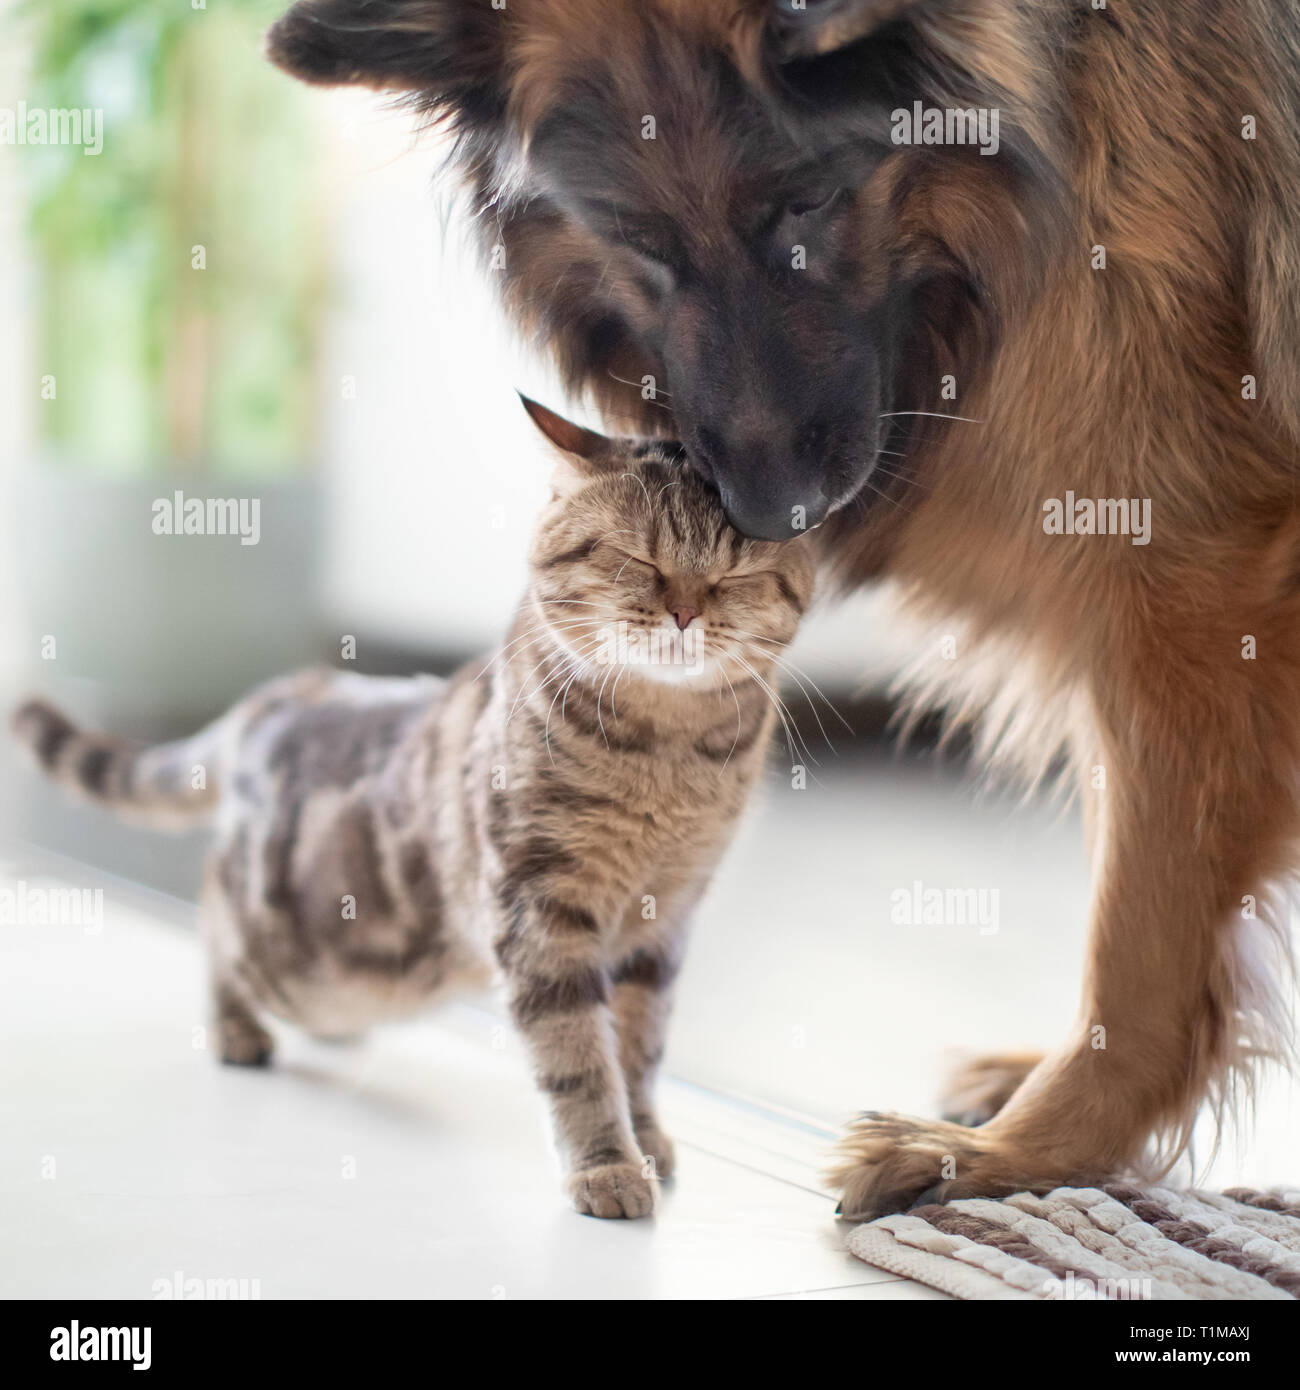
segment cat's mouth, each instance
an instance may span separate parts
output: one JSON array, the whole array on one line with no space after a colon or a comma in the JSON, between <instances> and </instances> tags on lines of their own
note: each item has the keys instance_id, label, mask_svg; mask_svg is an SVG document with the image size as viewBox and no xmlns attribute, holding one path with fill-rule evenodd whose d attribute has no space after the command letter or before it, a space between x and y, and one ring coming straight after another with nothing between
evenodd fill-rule
<instances>
[{"instance_id":1,"label":"cat's mouth","mask_svg":"<svg viewBox=\"0 0 1300 1390\"><path fill-rule=\"evenodd\" d=\"M599 681L608 675L611 690L629 677L659 685L707 690L724 689L729 681L745 680L763 671L783 644L774 637L764 637L753 643L741 641L727 624L692 620L682 629L670 617L657 624L637 613L552 626L552 636L576 663Z\"/></svg>"},{"instance_id":2,"label":"cat's mouth","mask_svg":"<svg viewBox=\"0 0 1300 1390\"><path fill-rule=\"evenodd\" d=\"M707 628L695 622L682 629L671 623L652 625L639 620L619 619L597 634L596 651L591 659L597 665L618 666L651 680L667 684L681 684L701 679L715 666L717 653L713 650L714 642Z\"/></svg>"}]
</instances>

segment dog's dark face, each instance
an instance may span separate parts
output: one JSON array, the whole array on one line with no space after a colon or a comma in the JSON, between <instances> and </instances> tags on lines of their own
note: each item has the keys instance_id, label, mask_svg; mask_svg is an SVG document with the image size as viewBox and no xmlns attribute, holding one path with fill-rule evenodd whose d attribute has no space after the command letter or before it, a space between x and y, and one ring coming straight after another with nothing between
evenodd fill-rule
<instances>
[{"instance_id":1,"label":"dog's dark face","mask_svg":"<svg viewBox=\"0 0 1300 1390\"><path fill-rule=\"evenodd\" d=\"M925 0L514 0L495 10L491 0L303 0L271 33L271 56L307 80L399 87L455 127L499 254L508 300L551 339L571 379L682 439L694 467L717 487L731 523L753 538L783 539L820 523L831 511L884 490L916 409L940 409L943 375L976 316L983 290L960 233L964 181L993 186L1020 176L1014 144L996 161L973 149L899 148L890 113L933 97L935 68L908 16ZM937 85L972 106L973 78Z\"/></svg>"},{"instance_id":2,"label":"dog's dark face","mask_svg":"<svg viewBox=\"0 0 1300 1390\"><path fill-rule=\"evenodd\" d=\"M908 307L903 277L872 273L862 192L883 152L868 142L828 149L781 126L722 54L698 53L653 30L643 37L648 63L628 73L590 70L561 78L562 99L540 120L529 149L530 175L552 205L601 245L609 304L644 358L658 399L667 404L694 466L717 486L730 522L747 535L779 540L815 524L862 489L877 457L890 395L888 383Z\"/></svg>"}]
</instances>

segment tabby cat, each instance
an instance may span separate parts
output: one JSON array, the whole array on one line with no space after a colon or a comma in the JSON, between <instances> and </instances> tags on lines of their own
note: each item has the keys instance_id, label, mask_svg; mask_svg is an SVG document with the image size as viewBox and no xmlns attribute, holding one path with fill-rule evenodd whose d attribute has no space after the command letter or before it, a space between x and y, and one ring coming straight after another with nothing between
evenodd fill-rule
<instances>
[{"instance_id":1,"label":"tabby cat","mask_svg":"<svg viewBox=\"0 0 1300 1390\"><path fill-rule=\"evenodd\" d=\"M505 645L489 660L442 679L379 679L323 670L294 675L257 690L206 730L185 741L138 750L116 739L80 732L49 704L32 700L15 713L15 732L49 774L95 800L157 824L215 819L217 836L204 879L202 915L220 1055L228 1064L266 1065L273 1049L263 1012L295 1023L316 1037L352 1035L374 1022L412 1012L449 988L504 975L512 1015L528 1044L567 1167L567 1188L578 1210L601 1217L644 1217L673 1165L673 1146L656 1119L652 1091L687 920L733 830L763 761L775 714L771 686L813 589L813 565L803 542L749 542L727 524L717 497L677 462L670 445L608 440L524 402L558 454L552 495L532 540L529 586Z\"/></svg>"}]
</instances>

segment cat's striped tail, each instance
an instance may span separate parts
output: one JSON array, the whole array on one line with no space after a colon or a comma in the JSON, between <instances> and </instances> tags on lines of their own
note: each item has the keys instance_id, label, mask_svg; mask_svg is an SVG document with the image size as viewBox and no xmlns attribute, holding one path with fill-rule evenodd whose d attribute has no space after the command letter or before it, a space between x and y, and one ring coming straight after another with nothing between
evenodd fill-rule
<instances>
[{"instance_id":1,"label":"cat's striped tail","mask_svg":"<svg viewBox=\"0 0 1300 1390\"><path fill-rule=\"evenodd\" d=\"M51 779L80 795L128 818L162 828L182 829L208 819L215 810L220 795L219 768L215 765L220 746L218 734L222 721L186 740L144 747L118 737L82 731L69 718L47 701L32 698L21 705L11 717L14 737Z\"/></svg>"}]
</instances>

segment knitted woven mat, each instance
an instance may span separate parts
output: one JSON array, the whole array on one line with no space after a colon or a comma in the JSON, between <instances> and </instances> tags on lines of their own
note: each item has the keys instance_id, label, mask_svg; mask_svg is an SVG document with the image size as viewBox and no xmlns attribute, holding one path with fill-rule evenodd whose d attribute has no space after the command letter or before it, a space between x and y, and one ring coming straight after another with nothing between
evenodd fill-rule
<instances>
[{"instance_id":1,"label":"knitted woven mat","mask_svg":"<svg viewBox=\"0 0 1300 1390\"><path fill-rule=\"evenodd\" d=\"M1103 1188L1059 1188L1042 1197L1023 1192L1002 1200L968 1199L921 1207L859 1226L847 1237L848 1250L868 1263L964 1299L1119 1300L1300 1300L1300 1191L1264 1193L1238 1188L1222 1194L1114 1184Z\"/></svg>"}]
</instances>

